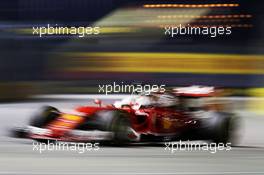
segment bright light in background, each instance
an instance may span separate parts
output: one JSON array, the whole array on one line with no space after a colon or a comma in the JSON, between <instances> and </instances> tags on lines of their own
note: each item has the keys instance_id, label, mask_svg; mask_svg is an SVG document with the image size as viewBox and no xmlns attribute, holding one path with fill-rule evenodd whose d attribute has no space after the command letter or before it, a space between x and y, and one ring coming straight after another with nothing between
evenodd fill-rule
<instances>
[{"instance_id":1,"label":"bright light in background","mask_svg":"<svg viewBox=\"0 0 264 175\"><path fill-rule=\"evenodd\" d=\"M208 8L225 7L237 7L240 5L238 4L146 4L142 6L145 8Z\"/></svg>"},{"instance_id":2,"label":"bright light in background","mask_svg":"<svg viewBox=\"0 0 264 175\"><path fill-rule=\"evenodd\" d=\"M201 16L189 15L168 15L158 16L157 18L165 19L176 18L194 18L209 19L224 19L229 18L227 19L238 18L252 18L252 15L246 14L240 14L242 15L236 14L238 15L205 15Z\"/></svg>"},{"instance_id":3,"label":"bright light in background","mask_svg":"<svg viewBox=\"0 0 264 175\"><path fill-rule=\"evenodd\" d=\"M109 15L95 23L94 26L102 26L107 27L105 26L118 27L122 27L126 26L127 27L157 27L161 24L159 23L158 23L154 25L150 23L146 23L146 21L156 20L158 15L159 16L168 16L166 15L175 16L179 16L184 14L192 16L202 16L206 15L209 11L209 9L195 9L197 10L189 9L161 9L157 11L156 9L146 9L142 8L138 7L140 8L127 8L119 9L115 11ZM193 18L184 18L182 21L174 23L175 25L192 23L195 19Z\"/></svg>"},{"instance_id":4,"label":"bright light in background","mask_svg":"<svg viewBox=\"0 0 264 175\"><path fill-rule=\"evenodd\" d=\"M241 5L237 3L230 4L222 3L223 4L218 3L216 4L146 4L137 6L129 7L118 8L106 16L97 21L93 23L93 26L100 26L101 35L123 35L121 34L130 35L146 36L148 35L163 36L163 32L161 32L159 28L163 28L167 26L184 26L189 25L195 27L213 27L224 26L236 28L252 28L253 26L249 21L253 16L250 14L242 14L236 13L231 15L229 11ZM19 28L21 29L16 29L19 33L26 34L31 34L31 29L25 28Z\"/></svg>"}]
</instances>

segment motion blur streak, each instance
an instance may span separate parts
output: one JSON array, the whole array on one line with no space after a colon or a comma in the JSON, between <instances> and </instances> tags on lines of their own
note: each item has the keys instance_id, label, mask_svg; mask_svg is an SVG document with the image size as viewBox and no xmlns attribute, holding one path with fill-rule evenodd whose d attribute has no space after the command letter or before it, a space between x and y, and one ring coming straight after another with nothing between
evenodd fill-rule
<instances>
[{"instance_id":1,"label":"motion blur streak","mask_svg":"<svg viewBox=\"0 0 264 175\"><path fill-rule=\"evenodd\" d=\"M104 27L100 28L100 34L104 34L119 33L127 33L136 32L137 30L137 28L127 27ZM10 31L17 32L15 33L21 34L25 34L32 35L33 29L31 28L26 28L22 27L20 28L8 30ZM68 29L70 29L69 27Z\"/></svg>"},{"instance_id":2,"label":"motion blur streak","mask_svg":"<svg viewBox=\"0 0 264 175\"><path fill-rule=\"evenodd\" d=\"M189 13L195 16L204 16L209 11L206 9L199 9L195 10L189 9L161 9L157 11L156 9L133 8L125 8L123 9L118 9L115 11L106 16L100 20L94 23L94 26L115 27L120 27L124 26L129 27L138 27L142 28L147 27L158 27L158 25L152 26L154 25L145 22L148 20L153 20L158 16L162 16L171 14L172 15L180 15L184 14ZM180 23L185 24L190 23L194 21L194 19L190 18L185 18L185 20ZM153 28L148 28L149 30L153 30ZM179 22L176 22L175 25L179 24ZM146 34L146 32L143 33Z\"/></svg>"},{"instance_id":3,"label":"motion blur streak","mask_svg":"<svg viewBox=\"0 0 264 175\"><path fill-rule=\"evenodd\" d=\"M106 53L77 53L69 54L65 63L62 69L66 71L83 71L124 72L179 72L196 73L241 74L264 74L264 55L236 55L214 54L202 54L158 53L131 53L127 52L122 53L108 52Z\"/></svg>"},{"instance_id":4,"label":"motion blur streak","mask_svg":"<svg viewBox=\"0 0 264 175\"><path fill-rule=\"evenodd\" d=\"M128 174L195 175L245 174L249 175L264 174L264 126L264 6L264 0L1 0L0 13L0 130L0 175L5 174L13 175L18 174L28 175L33 174L43 175L47 174L68 175L101 174L124 175ZM165 84L167 88L194 85L205 85L224 88L225 92L221 102L233 109L242 119L242 130L241 147L234 147L230 152L220 152L213 155L209 153L197 151L190 152L180 151L172 155L164 150L164 145L137 145L129 147L112 147L104 146L97 152L90 152L86 154L76 154L75 152L63 151L46 152L42 155L32 150L32 140L25 141L8 137L9 130L15 126L26 125L30 118L41 106L50 105L65 110L81 105L95 105L93 99L104 99L103 104L112 104L125 94L113 96L112 94L104 97L98 93L98 85L112 84L114 82L128 84ZM32 36L32 26L40 27L50 23L66 26L99 26L101 30L100 35L81 38L58 36L43 38ZM168 24L174 26L181 24L195 26L217 26L232 25L232 34L213 38L202 35L197 36L184 35L171 38L164 34L164 26Z\"/></svg>"},{"instance_id":5,"label":"motion blur streak","mask_svg":"<svg viewBox=\"0 0 264 175\"><path fill-rule=\"evenodd\" d=\"M223 24L219 25L214 25L214 24L212 25L188 25L186 26L193 27L201 27L199 28L205 27L209 27L207 28L214 27L225 27L240 28L250 28L254 27L253 25L245 24L235 24L221 25ZM171 27L179 27L180 25L164 24L159 26L160 28ZM209 22L217 22L215 21L206 21ZM196 21L199 22L199 21L200 20ZM206 22L205 20L204 22Z\"/></svg>"},{"instance_id":6,"label":"motion blur streak","mask_svg":"<svg viewBox=\"0 0 264 175\"><path fill-rule=\"evenodd\" d=\"M201 16L187 15L168 15L158 16L158 18L195 18L210 19L216 19L231 18L250 18L253 16L251 15L246 14L248 15L246 15L242 14L240 15L205 15Z\"/></svg>"},{"instance_id":7,"label":"motion blur streak","mask_svg":"<svg viewBox=\"0 0 264 175\"><path fill-rule=\"evenodd\" d=\"M146 4L142 6L145 8L207 8L224 7L237 7L240 5L238 4Z\"/></svg>"}]
</instances>

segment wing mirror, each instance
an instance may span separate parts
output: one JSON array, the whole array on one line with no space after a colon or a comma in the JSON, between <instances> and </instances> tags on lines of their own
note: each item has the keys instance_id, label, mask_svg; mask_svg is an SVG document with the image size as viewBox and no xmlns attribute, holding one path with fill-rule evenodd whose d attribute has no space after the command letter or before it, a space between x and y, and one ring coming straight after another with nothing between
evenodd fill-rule
<instances>
[{"instance_id":1,"label":"wing mirror","mask_svg":"<svg viewBox=\"0 0 264 175\"><path fill-rule=\"evenodd\" d=\"M102 105L102 101L98 99L94 99L94 103L99 105L100 108Z\"/></svg>"}]
</instances>

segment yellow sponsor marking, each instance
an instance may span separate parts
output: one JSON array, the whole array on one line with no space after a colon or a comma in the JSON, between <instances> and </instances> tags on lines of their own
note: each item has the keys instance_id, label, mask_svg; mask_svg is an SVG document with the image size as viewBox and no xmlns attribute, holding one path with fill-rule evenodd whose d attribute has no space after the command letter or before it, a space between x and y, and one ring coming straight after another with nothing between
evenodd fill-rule
<instances>
[{"instance_id":1,"label":"yellow sponsor marking","mask_svg":"<svg viewBox=\"0 0 264 175\"><path fill-rule=\"evenodd\" d=\"M161 120L163 121L163 125L164 129L169 129L172 125L172 121L171 123L170 119L164 118Z\"/></svg>"},{"instance_id":2,"label":"yellow sponsor marking","mask_svg":"<svg viewBox=\"0 0 264 175\"><path fill-rule=\"evenodd\" d=\"M81 119L82 119L82 117L74 115L66 114L64 114L63 117L64 119L73 121L77 121Z\"/></svg>"}]
</instances>

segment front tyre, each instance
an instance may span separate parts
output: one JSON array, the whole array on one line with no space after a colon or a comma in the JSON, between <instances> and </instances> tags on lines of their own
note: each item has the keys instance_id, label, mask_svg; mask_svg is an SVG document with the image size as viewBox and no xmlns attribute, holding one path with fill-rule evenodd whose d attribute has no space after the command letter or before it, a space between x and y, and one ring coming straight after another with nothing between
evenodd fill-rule
<instances>
[{"instance_id":1,"label":"front tyre","mask_svg":"<svg viewBox=\"0 0 264 175\"><path fill-rule=\"evenodd\" d=\"M109 131L113 133L113 142L116 144L122 144L131 142L136 141L139 139L139 135L132 129L130 120L129 115L127 112L116 110L112 111L101 111L97 113L96 117L97 123L99 123L100 126L98 127L100 130Z\"/></svg>"},{"instance_id":2,"label":"front tyre","mask_svg":"<svg viewBox=\"0 0 264 175\"><path fill-rule=\"evenodd\" d=\"M33 116L30 121L29 124L32 126L41 128L45 126L49 123L54 120L59 116L59 112L58 109L55 108L50 106L44 106L46 107L42 107L42 108L39 112L39 113Z\"/></svg>"},{"instance_id":3,"label":"front tyre","mask_svg":"<svg viewBox=\"0 0 264 175\"><path fill-rule=\"evenodd\" d=\"M39 113L33 116L30 121L29 124L31 126L39 128L43 128L48 124L56 119L60 114L59 110L53 107L49 106L44 106L46 107L42 107L42 108L39 112ZM39 142L47 144L50 143L54 142L53 140L43 139L33 139Z\"/></svg>"}]
</instances>

